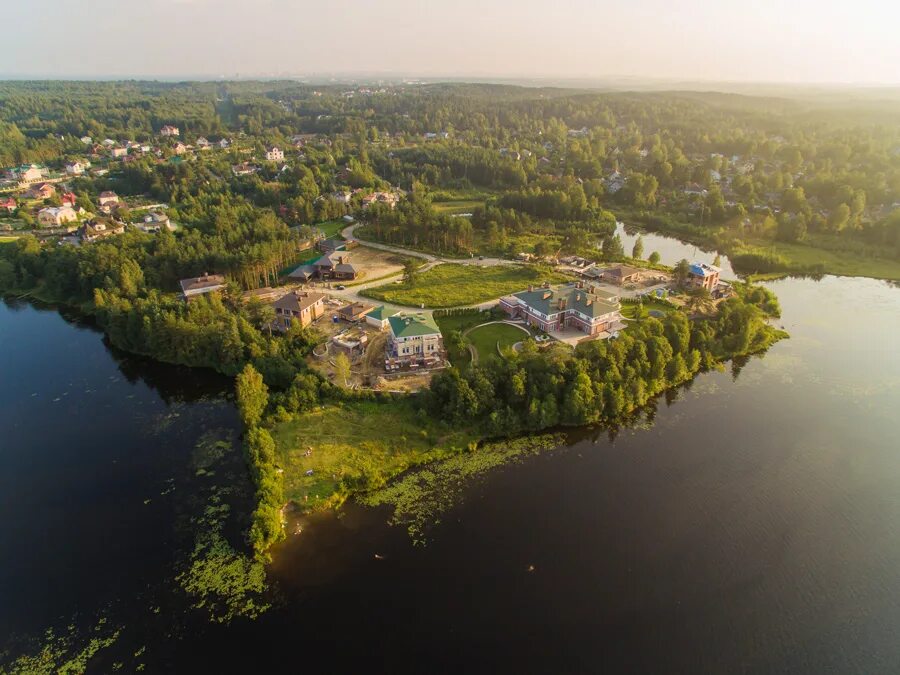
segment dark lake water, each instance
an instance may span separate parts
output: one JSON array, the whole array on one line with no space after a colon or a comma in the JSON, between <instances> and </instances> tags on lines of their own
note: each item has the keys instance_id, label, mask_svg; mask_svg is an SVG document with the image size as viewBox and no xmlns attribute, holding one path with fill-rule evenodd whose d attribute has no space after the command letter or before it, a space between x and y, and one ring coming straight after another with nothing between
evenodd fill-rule
<instances>
[{"instance_id":1,"label":"dark lake water","mask_svg":"<svg viewBox=\"0 0 900 675\"><path fill-rule=\"evenodd\" d=\"M138 607L159 602L172 617L187 613L167 583L189 536L179 526L192 484L191 453L197 438L210 429L234 429L237 423L222 380L124 357L105 348L100 334L29 306L0 310L0 636L36 632L57 620L92 616L104 608L121 623L137 622L122 644L147 646L147 672L366 672L900 673L900 289L880 281L830 278L773 282L791 336L763 357L705 375L647 413L653 420L617 434L580 429L564 447L502 469L471 485L462 504L428 531L428 546L414 548L403 528L387 526L388 512L349 505L340 515L317 515L279 547L269 571L277 606L256 621L217 625L170 617L170 630L140 618Z\"/></svg>"}]
</instances>

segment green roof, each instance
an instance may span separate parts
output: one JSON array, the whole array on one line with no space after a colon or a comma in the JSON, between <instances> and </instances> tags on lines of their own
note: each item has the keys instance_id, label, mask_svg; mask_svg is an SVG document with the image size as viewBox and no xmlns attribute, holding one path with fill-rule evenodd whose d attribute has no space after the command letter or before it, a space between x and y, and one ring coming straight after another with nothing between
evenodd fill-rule
<instances>
[{"instance_id":1,"label":"green roof","mask_svg":"<svg viewBox=\"0 0 900 675\"><path fill-rule=\"evenodd\" d=\"M383 321L392 315L390 310L386 310L386 308L382 305L373 310L367 314L367 316L379 321Z\"/></svg>"},{"instance_id":2,"label":"green roof","mask_svg":"<svg viewBox=\"0 0 900 675\"><path fill-rule=\"evenodd\" d=\"M392 332L395 337L412 337L436 334L440 335L441 332L431 315L420 313L415 314L399 314L392 316L388 319Z\"/></svg>"},{"instance_id":3,"label":"green roof","mask_svg":"<svg viewBox=\"0 0 900 675\"><path fill-rule=\"evenodd\" d=\"M566 284L548 288L540 288L513 294L531 308L545 315L550 315L569 310L575 310L587 316L596 317L618 310L620 306L614 299L616 295L597 289L592 292L585 288L579 288L574 284ZM564 301L563 308L560 307L560 300Z\"/></svg>"}]
</instances>

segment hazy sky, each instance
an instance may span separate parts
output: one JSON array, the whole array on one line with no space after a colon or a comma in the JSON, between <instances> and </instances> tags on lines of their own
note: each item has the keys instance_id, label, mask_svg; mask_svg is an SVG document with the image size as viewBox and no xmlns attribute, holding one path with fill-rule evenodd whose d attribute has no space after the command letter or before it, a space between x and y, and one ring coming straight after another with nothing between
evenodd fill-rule
<instances>
[{"instance_id":1,"label":"hazy sky","mask_svg":"<svg viewBox=\"0 0 900 675\"><path fill-rule=\"evenodd\" d=\"M382 73L386 75L548 77L625 77L730 81L900 83L900 41L895 34L900 20L900 3L895 0L615 0L285 0L45 0L40 3L5 1L1 15L7 30L0 46L0 75L78 77L153 76L162 77Z\"/></svg>"}]
</instances>

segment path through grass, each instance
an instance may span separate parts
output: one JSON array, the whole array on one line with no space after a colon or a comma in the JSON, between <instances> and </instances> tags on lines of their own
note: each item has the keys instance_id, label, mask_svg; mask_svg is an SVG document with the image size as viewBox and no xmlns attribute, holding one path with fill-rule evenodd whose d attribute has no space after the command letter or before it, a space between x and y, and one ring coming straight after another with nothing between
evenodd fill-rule
<instances>
[{"instance_id":1,"label":"path through grass","mask_svg":"<svg viewBox=\"0 0 900 675\"><path fill-rule=\"evenodd\" d=\"M407 283L391 284L361 291L362 295L390 303L415 307L441 308L473 305L489 301L511 293L527 289L528 285L538 285L546 281L553 283L564 281L566 277L547 268L519 265L500 265L485 267L471 265L441 264L418 276L412 285Z\"/></svg>"}]
</instances>

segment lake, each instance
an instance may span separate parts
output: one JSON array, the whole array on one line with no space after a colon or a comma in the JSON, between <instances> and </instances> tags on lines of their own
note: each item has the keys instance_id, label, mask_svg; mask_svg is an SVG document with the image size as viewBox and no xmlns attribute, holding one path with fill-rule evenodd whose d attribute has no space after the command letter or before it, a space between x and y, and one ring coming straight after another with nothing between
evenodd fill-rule
<instances>
[{"instance_id":1,"label":"lake","mask_svg":"<svg viewBox=\"0 0 900 675\"><path fill-rule=\"evenodd\" d=\"M630 255L638 237L642 238L644 249L643 256L645 260L654 251L660 253L660 262L667 265L673 266L682 259L686 259L690 262L702 262L713 265L717 254L716 250L705 250L695 245L687 243L675 238L656 233L643 230L638 227L617 222L615 232L621 240L626 254ZM732 268L730 261L725 254L719 255L723 279L736 279L737 275Z\"/></svg>"},{"instance_id":2,"label":"lake","mask_svg":"<svg viewBox=\"0 0 900 675\"><path fill-rule=\"evenodd\" d=\"M52 311L0 305L0 416L5 434L1 444L0 635L27 634L68 620L89 621L100 611L126 626L117 648L124 654L146 645L147 672L465 672L896 673L900 668L900 421L900 289L882 281L826 277L771 282L783 306L781 325L793 336L759 357L704 375L646 411L642 423L614 434L604 430L573 430L566 446L498 470L468 487L463 502L427 532L427 546L413 546L403 528L387 526L388 512L356 506L302 520L303 531L278 546L269 573L276 605L259 619L222 626L196 621L169 582L191 538L183 524L195 478L192 459L197 440L211 429L232 430L238 425L225 380L124 356L105 347L100 334ZM229 480L240 482L239 455L234 455ZM95 672L108 672L113 658L97 658ZM161 619L146 618L153 605L162 605Z\"/></svg>"}]
</instances>

